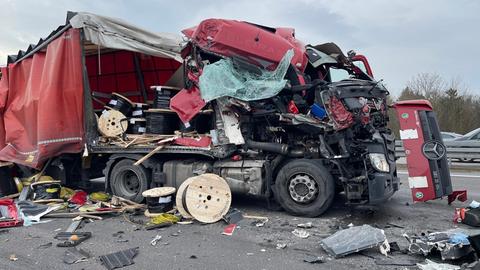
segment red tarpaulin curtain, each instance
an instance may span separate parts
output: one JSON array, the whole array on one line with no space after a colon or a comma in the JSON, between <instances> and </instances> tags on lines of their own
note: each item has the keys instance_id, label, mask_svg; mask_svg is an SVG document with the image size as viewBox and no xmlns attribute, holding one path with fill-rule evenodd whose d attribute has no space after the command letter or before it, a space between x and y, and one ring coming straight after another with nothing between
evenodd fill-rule
<instances>
[{"instance_id":1,"label":"red tarpaulin curtain","mask_svg":"<svg viewBox=\"0 0 480 270\"><path fill-rule=\"evenodd\" d=\"M69 29L48 45L46 50L41 50L23 61L9 65L8 70L2 69L3 76L0 82L0 148L0 160L14 162L35 168L39 168L48 158L64 153L77 153L82 151L84 143L83 98L83 88L82 65L80 38L80 29Z\"/></svg>"}]
</instances>

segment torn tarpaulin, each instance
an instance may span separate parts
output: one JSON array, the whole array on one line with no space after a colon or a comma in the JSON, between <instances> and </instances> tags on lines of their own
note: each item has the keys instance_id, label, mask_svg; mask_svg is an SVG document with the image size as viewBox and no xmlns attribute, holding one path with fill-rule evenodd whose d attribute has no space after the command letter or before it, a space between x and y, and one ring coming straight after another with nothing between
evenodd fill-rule
<instances>
[{"instance_id":1,"label":"torn tarpaulin","mask_svg":"<svg viewBox=\"0 0 480 270\"><path fill-rule=\"evenodd\" d=\"M269 98L278 94L285 86L287 82L284 78L289 66L294 53L290 48L285 54L277 67L274 71L269 71L260 69L256 72L252 72L235 64L233 60L229 58L220 60L212 64L205 66L199 81L199 85L202 98L207 102L218 98L227 96L246 101L251 101Z\"/></svg>"},{"instance_id":2,"label":"torn tarpaulin","mask_svg":"<svg viewBox=\"0 0 480 270\"><path fill-rule=\"evenodd\" d=\"M383 230L375 228L369 225L364 225L362 226L355 226L347 229L341 230L330 236L322 240L320 244L323 249L335 257L340 257L366 249L378 246L385 245L384 250L389 251L387 240Z\"/></svg>"},{"instance_id":3,"label":"torn tarpaulin","mask_svg":"<svg viewBox=\"0 0 480 270\"><path fill-rule=\"evenodd\" d=\"M188 123L193 117L199 113L206 103L202 98L200 94L200 90L195 86L190 89L183 89L176 94L175 96L171 98L170 103L170 109L176 112L179 117L183 123Z\"/></svg>"},{"instance_id":4,"label":"torn tarpaulin","mask_svg":"<svg viewBox=\"0 0 480 270\"><path fill-rule=\"evenodd\" d=\"M109 270L126 266L134 264L133 258L138 254L139 249L140 248L137 247L133 248L106 255L99 256L99 258L103 265Z\"/></svg>"}]
</instances>

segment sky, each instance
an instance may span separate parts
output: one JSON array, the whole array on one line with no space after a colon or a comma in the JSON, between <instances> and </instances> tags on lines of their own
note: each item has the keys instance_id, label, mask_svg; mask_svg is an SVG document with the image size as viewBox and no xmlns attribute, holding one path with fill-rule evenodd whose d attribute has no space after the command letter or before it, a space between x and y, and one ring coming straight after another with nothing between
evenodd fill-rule
<instances>
[{"instance_id":1,"label":"sky","mask_svg":"<svg viewBox=\"0 0 480 270\"><path fill-rule=\"evenodd\" d=\"M371 65L376 79L382 79L393 95L397 97L409 80L419 73L435 73L447 80L455 79L462 81L469 93L480 95L480 73L477 66L480 61L480 15L480 1L470 0L336 0L254 0L217 1L205 0L200 1L106 0L0 0L0 65L4 65L8 54L16 54L19 49L26 50L29 44L36 44L39 38L46 36L59 25L64 24L67 11L85 11L107 16L119 18L154 32L168 32L180 34L181 30L195 25L204 19L211 18L237 19L275 27L292 27L296 29L296 37L307 44L318 44L328 42L335 42L346 52L352 49L367 56Z\"/></svg>"}]
</instances>

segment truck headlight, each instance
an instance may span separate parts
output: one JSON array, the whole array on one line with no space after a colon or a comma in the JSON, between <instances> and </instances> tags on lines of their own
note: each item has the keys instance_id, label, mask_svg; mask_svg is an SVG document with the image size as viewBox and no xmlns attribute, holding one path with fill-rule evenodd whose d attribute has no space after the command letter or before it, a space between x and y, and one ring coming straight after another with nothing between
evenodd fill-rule
<instances>
[{"instance_id":1,"label":"truck headlight","mask_svg":"<svg viewBox=\"0 0 480 270\"><path fill-rule=\"evenodd\" d=\"M372 165L377 171L384 172L389 172L390 167L386 159L384 154L378 153L370 153L369 155L370 161Z\"/></svg>"}]
</instances>

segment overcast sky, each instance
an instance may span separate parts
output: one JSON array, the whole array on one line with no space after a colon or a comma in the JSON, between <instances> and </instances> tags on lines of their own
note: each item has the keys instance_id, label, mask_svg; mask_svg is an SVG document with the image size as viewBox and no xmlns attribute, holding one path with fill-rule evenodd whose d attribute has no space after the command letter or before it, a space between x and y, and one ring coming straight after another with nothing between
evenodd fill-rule
<instances>
[{"instance_id":1,"label":"overcast sky","mask_svg":"<svg viewBox=\"0 0 480 270\"><path fill-rule=\"evenodd\" d=\"M86 11L108 16L121 18L152 31L179 33L183 29L197 24L202 20L210 17L244 20L270 26L286 26L295 28L297 37L306 43L317 44L331 41L337 43L345 52L352 49L367 56L377 79L383 78L387 86L394 95L398 95L406 82L416 74L424 72L437 73L447 80L454 78L461 79L471 92L480 95L480 74L478 66L480 58L480 1L470 0L453 0L449 1L435 0L317 0L285 1L281 0L227 1L190 1L94 0L63 1L53 0L0 0L0 65L5 65L7 54L16 54L20 48L25 50L30 43L36 43L40 37L44 37L59 25L65 22L66 11Z\"/></svg>"}]
</instances>

